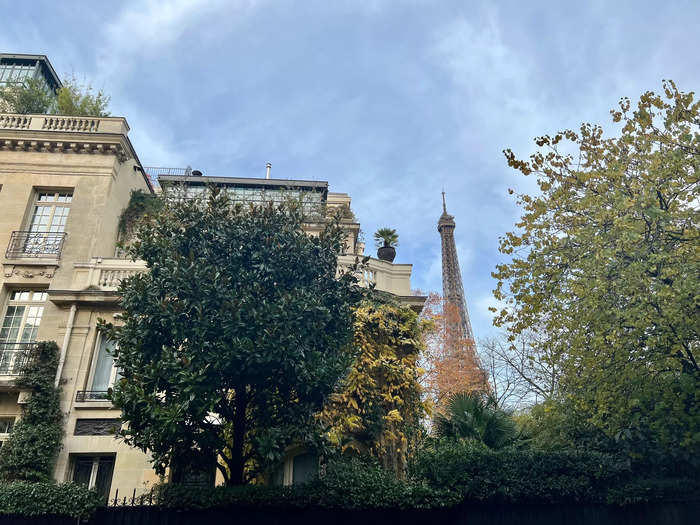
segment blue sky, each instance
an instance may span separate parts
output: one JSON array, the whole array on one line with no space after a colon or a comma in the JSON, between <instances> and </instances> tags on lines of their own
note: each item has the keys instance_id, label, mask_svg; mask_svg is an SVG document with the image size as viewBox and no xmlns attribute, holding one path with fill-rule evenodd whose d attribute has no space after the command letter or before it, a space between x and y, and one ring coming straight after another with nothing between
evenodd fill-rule
<instances>
[{"instance_id":1,"label":"blue sky","mask_svg":"<svg viewBox=\"0 0 700 525\"><path fill-rule=\"evenodd\" d=\"M521 157L533 152L532 137L589 122L609 124L609 111L622 95L634 99L645 90L660 90L662 78L672 78L686 92L700 87L700 4L693 2L512 2L333 0L118 2L1 1L0 51L47 54L61 77L73 73L112 94L111 113L128 117L131 139L145 166L197 167L209 175L264 177L265 162L272 162L272 177L329 180L331 191L348 192L367 238L380 226L396 227L401 237L396 261L414 263L413 286L427 291L441 289L440 244L436 224L441 211L441 189L446 188L448 209L457 219L456 239L471 317L477 339L495 334L487 307L493 303L491 271L500 259L497 237L510 229L520 214L507 190L534 191L535 183L508 168L501 152L509 146Z\"/></svg>"}]
</instances>

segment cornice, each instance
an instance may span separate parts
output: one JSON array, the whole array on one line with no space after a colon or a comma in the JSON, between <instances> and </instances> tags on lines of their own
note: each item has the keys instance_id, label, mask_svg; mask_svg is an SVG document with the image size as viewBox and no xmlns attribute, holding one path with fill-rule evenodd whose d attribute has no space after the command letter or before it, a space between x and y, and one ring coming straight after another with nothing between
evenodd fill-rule
<instances>
[{"instance_id":1,"label":"cornice","mask_svg":"<svg viewBox=\"0 0 700 525\"><path fill-rule=\"evenodd\" d=\"M87 136L78 136L74 133L67 134L48 132L27 132L15 131L10 134L0 131L0 150L11 151L43 152L54 153L73 153L115 155L120 163L135 158L135 154L127 138L119 135L93 134Z\"/></svg>"}]
</instances>

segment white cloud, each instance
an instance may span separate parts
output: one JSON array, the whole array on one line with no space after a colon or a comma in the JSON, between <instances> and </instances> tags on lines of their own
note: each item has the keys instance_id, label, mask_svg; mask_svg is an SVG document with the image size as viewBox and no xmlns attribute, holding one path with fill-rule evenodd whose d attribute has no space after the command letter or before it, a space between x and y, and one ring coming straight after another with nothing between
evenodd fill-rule
<instances>
[{"instance_id":1,"label":"white cloud","mask_svg":"<svg viewBox=\"0 0 700 525\"><path fill-rule=\"evenodd\" d=\"M104 31L106 38L99 52L99 67L103 77L112 77L118 70L121 75L128 66L130 57L134 55L141 57L163 50L176 41L184 39L199 41L206 32L212 30L213 23L202 23L205 19L220 20L213 17L223 11L227 11L227 16L234 16L235 12L242 12L257 5L258 0L237 0L233 2L225 0L172 0L164 1L149 0L132 2L119 13L115 20L107 25Z\"/></svg>"}]
</instances>

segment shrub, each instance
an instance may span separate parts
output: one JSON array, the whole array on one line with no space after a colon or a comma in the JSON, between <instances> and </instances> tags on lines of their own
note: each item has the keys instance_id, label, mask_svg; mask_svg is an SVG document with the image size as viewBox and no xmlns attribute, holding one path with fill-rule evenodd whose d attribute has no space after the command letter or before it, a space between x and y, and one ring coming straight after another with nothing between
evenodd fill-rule
<instances>
[{"instance_id":1,"label":"shrub","mask_svg":"<svg viewBox=\"0 0 700 525\"><path fill-rule=\"evenodd\" d=\"M411 478L402 481L377 465L355 459L329 462L324 476L308 484L283 487L258 486L254 485L200 489L175 485L162 485L157 492L157 503L165 507L184 509L197 509L215 507L269 508L386 509L423 509L452 507L461 503L487 502L508 504L537 503L604 503L622 505L651 501L679 501L698 500L698 480L678 479L637 480L625 461L615 456L598 452L523 450L510 449L492 450L480 443L467 441L455 442L438 441L431 444L418 454L411 466Z\"/></svg>"},{"instance_id":2,"label":"shrub","mask_svg":"<svg viewBox=\"0 0 700 525\"><path fill-rule=\"evenodd\" d=\"M199 489L175 485L161 485L157 492L158 504L171 508L190 509L231 506L277 508L324 508L347 509L398 508L430 508L448 506L459 501L422 483L398 480L394 476L377 465L355 459L330 462L322 478L302 485L286 486L261 486L255 485Z\"/></svg>"},{"instance_id":3,"label":"shrub","mask_svg":"<svg viewBox=\"0 0 700 525\"><path fill-rule=\"evenodd\" d=\"M636 479L626 483L617 488L611 488L607 497L607 502L611 504L625 505L656 501L700 501L700 482L697 478L664 478Z\"/></svg>"},{"instance_id":4,"label":"shrub","mask_svg":"<svg viewBox=\"0 0 700 525\"><path fill-rule=\"evenodd\" d=\"M26 482L13 482L11 483L0 483L0 515L37 516L51 515L56 516L66 516L84 519L88 519L102 502L98 494L82 485L72 483L58 484L47 482L30 483Z\"/></svg>"},{"instance_id":5,"label":"shrub","mask_svg":"<svg viewBox=\"0 0 700 525\"><path fill-rule=\"evenodd\" d=\"M436 441L419 452L414 460L411 470L413 477L424 480L430 487L448 490L457 494L464 500L528 503L541 502L605 502L608 488L613 487L630 472L625 462L611 455L589 451L552 451L508 449L492 450L479 443L471 441Z\"/></svg>"}]
</instances>

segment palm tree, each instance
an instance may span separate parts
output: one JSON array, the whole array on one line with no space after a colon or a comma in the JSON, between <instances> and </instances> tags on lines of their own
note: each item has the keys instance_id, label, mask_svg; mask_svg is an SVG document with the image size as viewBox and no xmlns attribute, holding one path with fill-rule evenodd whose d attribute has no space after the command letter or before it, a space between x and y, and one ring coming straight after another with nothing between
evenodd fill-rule
<instances>
[{"instance_id":1,"label":"palm tree","mask_svg":"<svg viewBox=\"0 0 700 525\"><path fill-rule=\"evenodd\" d=\"M494 399L487 394L471 392L463 392L454 394L448 399L445 413L435 417L435 429L438 436L451 439L473 439L481 442L490 448L497 449L512 443L517 435L516 424L508 413L498 407Z\"/></svg>"},{"instance_id":2,"label":"palm tree","mask_svg":"<svg viewBox=\"0 0 700 525\"><path fill-rule=\"evenodd\" d=\"M384 247L394 247L398 246L398 235L395 229L385 227L377 230L374 234L375 243L377 248Z\"/></svg>"}]
</instances>

